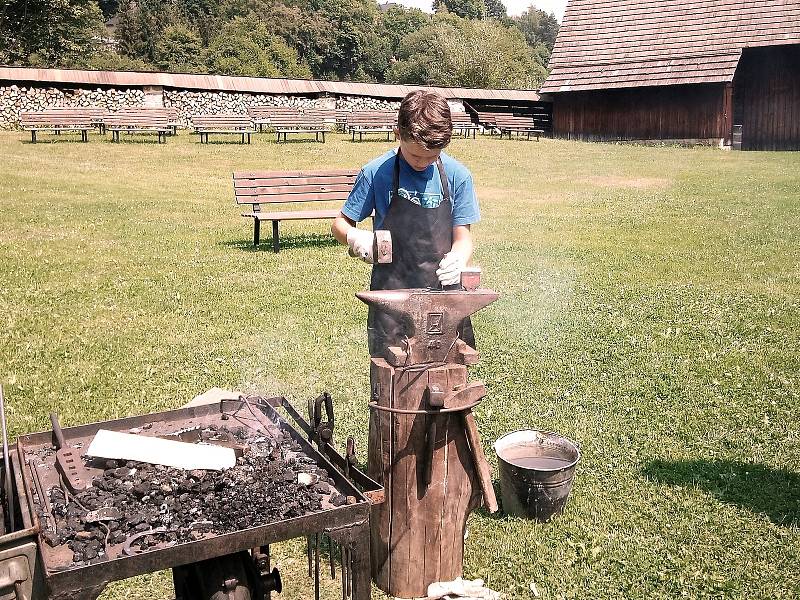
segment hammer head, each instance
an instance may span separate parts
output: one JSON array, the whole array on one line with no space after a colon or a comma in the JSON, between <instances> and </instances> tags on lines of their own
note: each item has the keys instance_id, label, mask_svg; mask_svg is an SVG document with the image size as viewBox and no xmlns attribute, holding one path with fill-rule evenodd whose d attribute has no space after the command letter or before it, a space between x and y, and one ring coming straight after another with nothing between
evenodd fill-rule
<instances>
[{"instance_id":1,"label":"hammer head","mask_svg":"<svg viewBox=\"0 0 800 600\"><path fill-rule=\"evenodd\" d=\"M392 262L392 241L391 232L387 230L377 230L373 232L373 243L369 254L360 258L370 264L387 264ZM351 248L348 253L354 257L356 256Z\"/></svg>"},{"instance_id":2,"label":"hammer head","mask_svg":"<svg viewBox=\"0 0 800 600\"><path fill-rule=\"evenodd\" d=\"M489 289L461 290L405 289L358 292L356 296L365 303L378 309L391 313L400 320L408 324L406 335L409 339L406 347L391 346L385 349L384 356L389 363L396 366L435 362L452 362L472 364L477 361L477 353L458 338L458 327L464 319L496 300L500 295Z\"/></svg>"}]
</instances>

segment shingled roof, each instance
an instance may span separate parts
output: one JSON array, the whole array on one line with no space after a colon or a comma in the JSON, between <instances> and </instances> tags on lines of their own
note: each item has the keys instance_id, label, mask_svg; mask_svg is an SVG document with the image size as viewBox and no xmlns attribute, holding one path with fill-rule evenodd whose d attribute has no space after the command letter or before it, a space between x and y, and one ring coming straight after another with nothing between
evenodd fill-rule
<instances>
[{"instance_id":1,"label":"shingled roof","mask_svg":"<svg viewBox=\"0 0 800 600\"><path fill-rule=\"evenodd\" d=\"M800 0L569 0L550 63L551 74L539 91L550 93L587 90L706 83L732 82L743 48L775 45L800 44Z\"/></svg>"}]
</instances>

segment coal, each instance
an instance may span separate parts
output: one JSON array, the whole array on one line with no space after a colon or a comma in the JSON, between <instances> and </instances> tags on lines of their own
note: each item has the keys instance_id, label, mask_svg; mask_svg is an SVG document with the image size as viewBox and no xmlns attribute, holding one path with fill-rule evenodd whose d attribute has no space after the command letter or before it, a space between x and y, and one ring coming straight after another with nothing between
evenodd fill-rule
<instances>
[{"instance_id":1,"label":"coal","mask_svg":"<svg viewBox=\"0 0 800 600\"><path fill-rule=\"evenodd\" d=\"M108 559L109 547L126 543L133 536L161 528L167 531L139 537L131 544L133 550L142 551L168 542L182 543L268 524L320 511L324 497L334 506L344 505L348 500L336 491L326 471L317 467L313 460L301 453L301 447L287 433L277 440L263 437L248 441L246 429L239 428L227 432L248 448L233 467L224 471L184 470L131 461L104 461L102 475L94 478L92 487L76 495L66 494L60 488L52 488L49 493L53 513L56 519L56 529L42 535L50 546L66 545L73 551L73 565L78 566ZM112 506L120 510L120 517L106 522L83 522L87 512ZM311 486L298 483L299 473L309 474L320 480ZM212 425L206 439L225 430Z\"/></svg>"}]
</instances>

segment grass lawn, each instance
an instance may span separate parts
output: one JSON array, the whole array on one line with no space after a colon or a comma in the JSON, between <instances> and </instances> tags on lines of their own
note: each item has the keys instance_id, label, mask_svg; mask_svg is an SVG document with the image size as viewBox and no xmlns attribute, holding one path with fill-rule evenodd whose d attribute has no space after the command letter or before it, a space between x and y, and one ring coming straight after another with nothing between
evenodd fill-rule
<instances>
[{"instance_id":1,"label":"grass lawn","mask_svg":"<svg viewBox=\"0 0 800 600\"><path fill-rule=\"evenodd\" d=\"M566 513L546 525L478 512L470 518L464 572L513 598L548 598L798 598L800 587L800 153L724 153L716 149L620 146L544 140L539 143L484 139L454 141L449 151L473 170L484 219L474 230L485 285L502 293L501 299L474 318L482 360L471 375L486 382L489 394L476 413L484 445L497 474L491 442L504 433L526 426L557 431L579 442L583 455ZM252 147L225 143L202 145L185 133L160 146L151 141L26 143L27 133L0 132L0 379L5 385L11 434L49 429L47 414L57 409L65 426L175 407L213 386L284 395L299 405L325 389L335 397L338 440L354 434L365 461L369 394L364 307L353 295L368 285L368 269L334 243L324 222L284 223L284 250L273 255L266 230L261 250L251 250L251 225L233 204L232 170L356 167L391 146L384 142L353 143L339 135L325 143L274 144L270 135L256 136ZM167 598L171 590L167 574L111 585L103 598ZM279 550L292 589L280 597L306 598L302 543L288 543ZM326 597L337 598L338 588L330 585Z\"/></svg>"}]
</instances>

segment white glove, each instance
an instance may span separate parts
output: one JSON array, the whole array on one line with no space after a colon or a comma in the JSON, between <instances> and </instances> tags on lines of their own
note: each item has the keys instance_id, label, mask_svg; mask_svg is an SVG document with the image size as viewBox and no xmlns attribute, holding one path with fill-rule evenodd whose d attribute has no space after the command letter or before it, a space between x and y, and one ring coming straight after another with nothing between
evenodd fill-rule
<instances>
[{"instance_id":1,"label":"white glove","mask_svg":"<svg viewBox=\"0 0 800 600\"><path fill-rule=\"evenodd\" d=\"M445 255L439 264L439 268L436 272L439 282L443 286L459 284L462 270L466 267L466 258L457 252L451 251Z\"/></svg>"},{"instance_id":2,"label":"white glove","mask_svg":"<svg viewBox=\"0 0 800 600\"><path fill-rule=\"evenodd\" d=\"M429 585L427 589L427 600L431 600L446 597L469 598L475 598L491 600L499 600L501 594L489 588L484 587L484 582L482 579L470 580L466 580L459 577L453 581L447 582L436 582Z\"/></svg>"},{"instance_id":3,"label":"white glove","mask_svg":"<svg viewBox=\"0 0 800 600\"><path fill-rule=\"evenodd\" d=\"M349 249L351 255L360 258L361 260L370 264L373 262L372 258L374 239L374 232L353 227L347 232L347 242Z\"/></svg>"}]
</instances>

